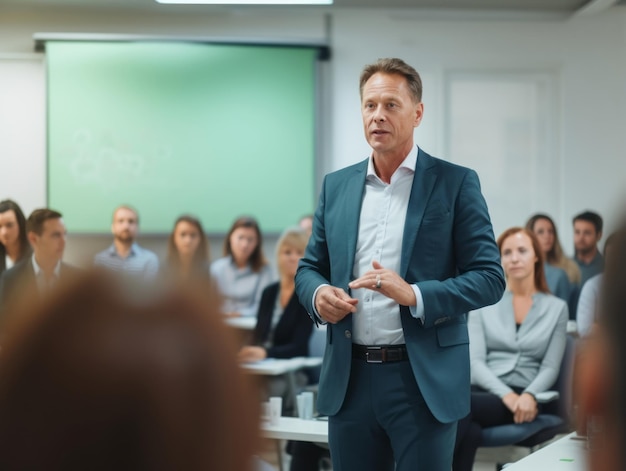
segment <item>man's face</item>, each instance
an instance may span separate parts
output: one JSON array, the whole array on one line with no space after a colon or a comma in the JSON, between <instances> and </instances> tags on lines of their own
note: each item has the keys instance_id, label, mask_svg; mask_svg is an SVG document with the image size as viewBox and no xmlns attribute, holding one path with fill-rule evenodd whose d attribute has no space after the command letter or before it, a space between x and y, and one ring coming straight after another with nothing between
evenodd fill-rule
<instances>
[{"instance_id":1,"label":"man's face","mask_svg":"<svg viewBox=\"0 0 626 471\"><path fill-rule=\"evenodd\" d=\"M365 83L362 93L362 116L365 135L368 142L376 154L382 155L387 154L391 155L398 154L406 155L413 144L413 131L420 123L423 112L423 103L415 103L405 77L395 74L376 73Z\"/></svg>"},{"instance_id":2,"label":"man's face","mask_svg":"<svg viewBox=\"0 0 626 471\"><path fill-rule=\"evenodd\" d=\"M31 231L28 235L36 259L40 264L53 265L57 263L62 259L66 242L66 226L61 218L47 219L43 225L43 230L41 236Z\"/></svg>"},{"instance_id":3,"label":"man's face","mask_svg":"<svg viewBox=\"0 0 626 471\"><path fill-rule=\"evenodd\" d=\"M138 221L137 214L132 210L125 208L120 208L115 212L112 225L112 232L115 239L125 243L129 243L133 242L137 234L138 228Z\"/></svg>"},{"instance_id":4,"label":"man's face","mask_svg":"<svg viewBox=\"0 0 626 471\"><path fill-rule=\"evenodd\" d=\"M597 233L594 224L588 221L582 220L576 220L574 223L574 244L576 253L586 254L592 252L596 248L597 244L601 237L601 233Z\"/></svg>"}]
</instances>

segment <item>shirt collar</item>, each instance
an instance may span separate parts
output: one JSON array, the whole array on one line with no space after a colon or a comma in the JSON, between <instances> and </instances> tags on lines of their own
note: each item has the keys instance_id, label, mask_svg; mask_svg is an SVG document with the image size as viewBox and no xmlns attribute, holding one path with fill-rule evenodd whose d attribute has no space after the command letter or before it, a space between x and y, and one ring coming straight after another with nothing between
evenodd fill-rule
<instances>
[{"instance_id":1,"label":"shirt collar","mask_svg":"<svg viewBox=\"0 0 626 471\"><path fill-rule=\"evenodd\" d=\"M400 169L406 169L414 174L417 162L418 150L419 150L418 146L414 146L412 149L402 162L394 174L394 177ZM374 178L380 180L375 170L373 160L373 155L369 155L368 164L366 179Z\"/></svg>"},{"instance_id":2,"label":"shirt collar","mask_svg":"<svg viewBox=\"0 0 626 471\"><path fill-rule=\"evenodd\" d=\"M12 268L15 264L8 254L6 254L5 257L5 268L8 269Z\"/></svg>"},{"instance_id":3,"label":"shirt collar","mask_svg":"<svg viewBox=\"0 0 626 471\"><path fill-rule=\"evenodd\" d=\"M236 264L232 255L229 255L230 263L231 267L235 270L239 272L243 272L252 271L252 269L250 263L248 263L245 267L241 268L239 268L237 264Z\"/></svg>"},{"instance_id":4,"label":"shirt collar","mask_svg":"<svg viewBox=\"0 0 626 471\"><path fill-rule=\"evenodd\" d=\"M128 257L129 256L136 255L139 249L138 245L134 242L131 246ZM116 250L115 245L116 244L111 244L111 245L108 250L110 255L119 257L119 255Z\"/></svg>"},{"instance_id":5,"label":"shirt collar","mask_svg":"<svg viewBox=\"0 0 626 471\"><path fill-rule=\"evenodd\" d=\"M31 258L33 268L36 276L38 276L42 273L42 269L41 268L38 264L35 258L34 252ZM56 265L53 271L53 275L56 277L59 277L61 266L61 260L59 260Z\"/></svg>"}]
</instances>

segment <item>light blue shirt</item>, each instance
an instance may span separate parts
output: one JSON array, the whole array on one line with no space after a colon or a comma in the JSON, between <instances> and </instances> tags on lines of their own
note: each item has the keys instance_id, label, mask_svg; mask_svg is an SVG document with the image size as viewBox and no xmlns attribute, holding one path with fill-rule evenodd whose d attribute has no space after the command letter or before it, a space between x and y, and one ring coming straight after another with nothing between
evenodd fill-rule
<instances>
[{"instance_id":1,"label":"light blue shirt","mask_svg":"<svg viewBox=\"0 0 626 471\"><path fill-rule=\"evenodd\" d=\"M578 302L576 317L577 329L580 337L587 337L591 332L593 324L598 317L599 307L601 296L601 290L603 275L602 273L590 278L584 285L581 290Z\"/></svg>"},{"instance_id":2,"label":"light blue shirt","mask_svg":"<svg viewBox=\"0 0 626 471\"><path fill-rule=\"evenodd\" d=\"M566 273L563 269L544 262L543 266L547 284L549 289L552 294L567 302L569 301L571 290L571 286Z\"/></svg>"},{"instance_id":3,"label":"light blue shirt","mask_svg":"<svg viewBox=\"0 0 626 471\"><path fill-rule=\"evenodd\" d=\"M142 277L147 280L151 280L155 278L158 272L159 264L157 255L151 251L143 248L133 242L130 252L126 258L121 257L117 252L114 243L107 249L97 254L94 259L94 264L117 272L123 272L133 276Z\"/></svg>"},{"instance_id":4,"label":"light blue shirt","mask_svg":"<svg viewBox=\"0 0 626 471\"><path fill-rule=\"evenodd\" d=\"M258 272L254 272L249 265L243 268L239 268L234 262L231 256L227 256L214 261L211 265L210 269L212 277L216 281L220 291L224 298L224 303L221 310L226 313L233 312L239 312L243 317L256 316L262 293L264 288L273 281L272 269L266 265L261 268Z\"/></svg>"}]
</instances>

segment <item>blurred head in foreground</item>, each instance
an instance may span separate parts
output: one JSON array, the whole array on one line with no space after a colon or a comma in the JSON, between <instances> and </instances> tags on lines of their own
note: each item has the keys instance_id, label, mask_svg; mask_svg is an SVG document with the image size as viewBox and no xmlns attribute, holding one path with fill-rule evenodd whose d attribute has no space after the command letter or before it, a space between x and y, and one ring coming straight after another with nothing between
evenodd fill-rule
<instances>
[{"instance_id":1,"label":"blurred head in foreground","mask_svg":"<svg viewBox=\"0 0 626 471\"><path fill-rule=\"evenodd\" d=\"M256 445L258 418L256 394L251 394L236 362L236 350L213 304L207 309L206 296L200 298L194 293L177 290L153 295L149 301L128 298L106 275L91 272L72 286L55 293L44 305L32 306L7 326L0 356L0 469L61 470L247 470Z\"/></svg>"},{"instance_id":2,"label":"blurred head in foreground","mask_svg":"<svg viewBox=\"0 0 626 471\"><path fill-rule=\"evenodd\" d=\"M583 350L577 359L577 372L576 391L578 399L578 432L586 432L588 436L590 470L595 471L621 470L626 456L626 345L624 339L626 329L626 224L621 229L612 235L610 254L606 261L601 297L601 310L599 314L597 327L585 342Z\"/></svg>"}]
</instances>

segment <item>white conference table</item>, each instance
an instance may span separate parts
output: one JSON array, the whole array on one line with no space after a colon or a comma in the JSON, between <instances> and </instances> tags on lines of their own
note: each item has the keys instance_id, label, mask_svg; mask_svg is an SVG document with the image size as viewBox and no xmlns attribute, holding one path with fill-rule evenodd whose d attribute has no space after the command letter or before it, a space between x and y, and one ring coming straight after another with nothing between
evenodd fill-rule
<instances>
[{"instance_id":1,"label":"white conference table","mask_svg":"<svg viewBox=\"0 0 626 471\"><path fill-rule=\"evenodd\" d=\"M516 462L506 466L505 471L538 471L542 470L557 471L585 471L586 467L586 448L587 442L584 437L580 437L574 432L558 440Z\"/></svg>"},{"instance_id":2,"label":"white conference table","mask_svg":"<svg viewBox=\"0 0 626 471\"><path fill-rule=\"evenodd\" d=\"M261 426L263 437L280 440L291 440L321 443L328 443L328 419L315 419L307 420L296 417L280 417L277 424L272 424L267 421L263 421Z\"/></svg>"},{"instance_id":3,"label":"white conference table","mask_svg":"<svg viewBox=\"0 0 626 471\"><path fill-rule=\"evenodd\" d=\"M296 383L295 372L305 368L314 367L321 365L323 357L295 357L290 359L281 359L269 358L256 362L246 363L242 364L243 370L256 375L272 376L285 375L287 380L288 393L291 397L292 405L297 404L297 397L298 389Z\"/></svg>"},{"instance_id":4,"label":"white conference table","mask_svg":"<svg viewBox=\"0 0 626 471\"><path fill-rule=\"evenodd\" d=\"M321 421L300 419L296 417L281 417L278 424L274 426L264 422L262 426L263 434L268 438L275 439L280 471L283 471L282 453L280 439L289 439L305 441L328 441L328 424ZM322 357L296 357L289 359L280 359L270 358L255 362L242 364L243 369L251 374L273 376L286 374L288 382L289 393L293 404L297 404L297 390L294 373L304 368L320 366L322 362ZM265 434L265 426L272 427L269 435ZM325 433L326 439L322 439Z\"/></svg>"},{"instance_id":5,"label":"white conference table","mask_svg":"<svg viewBox=\"0 0 626 471\"><path fill-rule=\"evenodd\" d=\"M288 359L284 359L268 358L257 362L243 363L242 366L245 370L251 373L263 375L275 376L297 371L306 368L319 366L322 362L322 357L295 357Z\"/></svg>"},{"instance_id":6,"label":"white conference table","mask_svg":"<svg viewBox=\"0 0 626 471\"><path fill-rule=\"evenodd\" d=\"M256 316L251 316L247 317L225 317L225 323L230 326L243 330L248 331L254 330L255 326L256 326L257 320Z\"/></svg>"},{"instance_id":7,"label":"white conference table","mask_svg":"<svg viewBox=\"0 0 626 471\"><path fill-rule=\"evenodd\" d=\"M556 471L586 471L586 439L572 433L564 437L510 465L506 466L505 471L541 471L545 470ZM271 424L267 421L263 421L261 425L262 435L267 438L278 440L294 440L318 443L328 443L328 421L318 419L306 420L295 417L281 417L277 424Z\"/></svg>"},{"instance_id":8,"label":"white conference table","mask_svg":"<svg viewBox=\"0 0 626 471\"><path fill-rule=\"evenodd\" d=\"M319 419L315 418L307 420L296 417L280 417L277 424L272 424L264 419L261 424L261 431L263 436L267 438L276 440L276 447L279 466L280 471L283 471L281 440L290 440L303 441L317 443L328 443L328 419Z\"/></svg>"}]
</instances>

